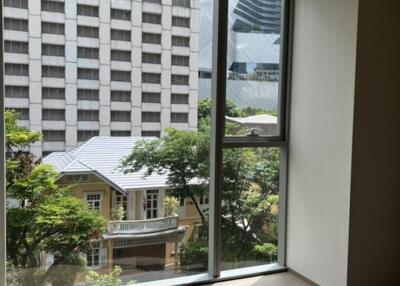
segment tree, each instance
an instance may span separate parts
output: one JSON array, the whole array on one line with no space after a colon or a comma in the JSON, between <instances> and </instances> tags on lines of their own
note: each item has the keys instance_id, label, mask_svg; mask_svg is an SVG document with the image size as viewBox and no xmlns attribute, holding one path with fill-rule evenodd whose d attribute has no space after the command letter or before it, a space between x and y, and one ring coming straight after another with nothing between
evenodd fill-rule
<instances>
[{"instance_id":1,"label":"tree","mask_svg":"<svg viewBox=\"0 0 400 286\"><path fill-rule=\"evenodd\" d=\"M167 175L167 183L171 188L171 194L176 196L187 197L192 200L203 223L205 222L205 217L198 204L195 196L202 195L206 192L208 183L209 155L209 135L193 131L181 131L173 129L167 129L167 135L161 140L145 140L137 142L128 157L123 160L122 165L125 173L136 172L146 167L146 176L156 173L163 175Z\"/></svg>"},{"instance_id":2,"label":"tree","mask_svg":"<svg viewBox=\"0 0 400 286\"><path fill-rule=\"evenodd\" d=\"M115 286L130 285L134 285L134 282L132 281L125 283L120 279L118 277L122 274L122 270L119 266L115 266L113 270L109 275L105 274L101 275L96 272L92 270L87 270L87 272L85 278L85 285L88 286Z\"/></svg>"},{"instance_id":3,"label":"tree","mask_svg":"<svg viewBox=\"0 0 400 286\"><path fill-rule=\"evenodd\" d=\"M7 179L6 190L7 196L15 201L18 206L7 209L7 250L8 258L14 267L23 269L22 284L29 285L42 284L46 281L51 281L52 285L72 285L75 273L81 270L84 262L80 254L88 248L90 240L99 237L105 223L101 215L88 209L87 205L78 198L73 197L69 189L57 187L56 179L60 176L51 165L41 164L35 160L34 156L27 152L29 144L40 139L40 134L16 126L16 114L12 112L6 112L6 127L7 147L9 153L7 163ZM40 264L40 253L51 253L54 257L54 263L46 272L42 273L37 270Z\"/></svg>"},{"instance_id":4,"label":"tree","mask_svg":"<svg viewBox=\"0 0 400 286\"><path fill-rule=\"evenodd\" d=\"M211 102L210 98L206 98L206 99L199 100L198 105L198 118L200 122L203 119L210 118L211 116ZM240 111L236 106L234 102L228 99L227 98L225 105L225 115L228 116L232 117L236 117L240 116Z\"/></svg>"}]
</instances>

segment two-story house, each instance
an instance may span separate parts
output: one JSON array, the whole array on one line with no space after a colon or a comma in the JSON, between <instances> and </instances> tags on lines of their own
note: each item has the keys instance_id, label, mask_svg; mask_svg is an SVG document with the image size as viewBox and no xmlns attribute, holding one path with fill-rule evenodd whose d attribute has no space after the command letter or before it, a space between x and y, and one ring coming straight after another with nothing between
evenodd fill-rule
<instances>
[{"instance_id":1,"label":"two-story house","mask_svg":"<svg viewBox=\"0 0 400 286\"><path fill-rule=\"evenodd\" d=\"M165 216L164 201L168 193L167 176L156 174L145 176L144 170L134 173L124 174L120 167L122 158L130 153L135 143L140 140L159 140L155 138L129 137L94 137L73 150L64 152L55 152L44 158L44 163L52 164L61 174L57 182L61 186L70 186L74 196L86 201L89 207L100 212L107 220L106 230L101 240L91 242L92 248L87 254L87 265L92 268L102 273L107 273L116 265L121 266L125 274L149 270L162 269L177 269L179 261L179 245L191 238L197 225L201 224L201 220L193 205L189 199L182 199L176 216ZM117 206L122 206L124 210L123 220L113 220L112 211ZM199 203L203 209L207 208L207 198L199 198Z\"/></svg>"}]
</instances>

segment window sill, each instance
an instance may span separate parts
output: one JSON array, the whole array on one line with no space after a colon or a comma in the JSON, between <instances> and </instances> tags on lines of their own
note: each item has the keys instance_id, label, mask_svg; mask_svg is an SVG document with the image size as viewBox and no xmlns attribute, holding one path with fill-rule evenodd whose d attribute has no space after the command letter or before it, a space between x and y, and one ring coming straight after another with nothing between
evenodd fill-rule
<instances>
[{"instance_id":1,"label":"window sill","mask_svg":"<svg viewBox=\"0 0 400 286\"><path fill-rule=\"evenodd\" d=\"M187 276L175 278L165 279L156 281L137 283L136 286L165 286L188 285L203 285L211 283L219 282L236 279L260 275L273 274L273 273L286 272L287 268L276 263L273 264L265 265L222 271L220 278L215 278L211 276L207 273Z\"/></svg>"}]
</instances>

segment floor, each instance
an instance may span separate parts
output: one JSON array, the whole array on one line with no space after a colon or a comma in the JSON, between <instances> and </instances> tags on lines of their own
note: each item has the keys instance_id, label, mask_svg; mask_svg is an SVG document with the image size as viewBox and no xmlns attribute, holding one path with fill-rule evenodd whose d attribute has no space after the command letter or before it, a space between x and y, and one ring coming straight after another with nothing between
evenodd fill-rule
<instances>
[{"instance_id":1,"label":"floor","mask_svg":"<svg viewBox=\"0 0 400 286\"><path fill-rule=\"evenodd\" d=\"M218 283L210 284L209 286L213 285L214 286L270 286L268 285L275 286L310 286L312 285L304 281L295 275L286 271L285 273L272 274L263 276L258 276L249 278L227 281Z\"/></svg>"}]
</instances>

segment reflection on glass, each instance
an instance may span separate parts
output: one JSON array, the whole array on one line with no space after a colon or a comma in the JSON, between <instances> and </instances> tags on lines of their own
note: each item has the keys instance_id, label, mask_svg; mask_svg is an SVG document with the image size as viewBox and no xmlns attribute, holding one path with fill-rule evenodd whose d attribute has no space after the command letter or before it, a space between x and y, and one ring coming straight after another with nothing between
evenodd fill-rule
<instances>
[{"instance_id":1,"label":"reflection on glass","mask_svg":"<svg viewBox=\"0 0 400 286\"><path fill-rule=\"evenodd\" d=\"M224 149L223 160L223 177L222 212L222 269L225 270L259 265L276 262L278 249L277 220L278 216L279 188L279 148L235 148L233 149Z\"/></svg>"},{"instance_id":2,"label":"reflection on glass","mask_svg":"<svg viewBox=\"0 0 400 286\"><path fill-rule=\"evenodd\" d=\"M226 95L227 99L226 126L227 124L226 135L253 136L261 135L268 136L279 135L278 116L278 91L280 56L280 34L281 0L246 1L242 0L231 0L229 12L227 67L227 80Z\"/></svg>"},{"instance_id":3,"label":"reflection on glass","mask_svg":"<svg viewBox=\"0 0 400 286\"><path fill-rule=\"evenodd\" d=\"M141 1L119 0L85 1L85 5L70 1L42 0L39 6L31 4L39 1L7 0L4 4L5 40L6 45L4 82L7 100L7 114L7 157L7 285L123 285L130 281L145 282L207 272L208 210L209 118L203 120L202 129L197 125L199 41L211 43L213 16L206 18L200 15L212 15L212 5L202 0L174 0L172 4L159 0L145 0ZM25 15L37 14L34 23ZM39 61L27 61L33 57Z\"/></svg>"}]
</instances>

